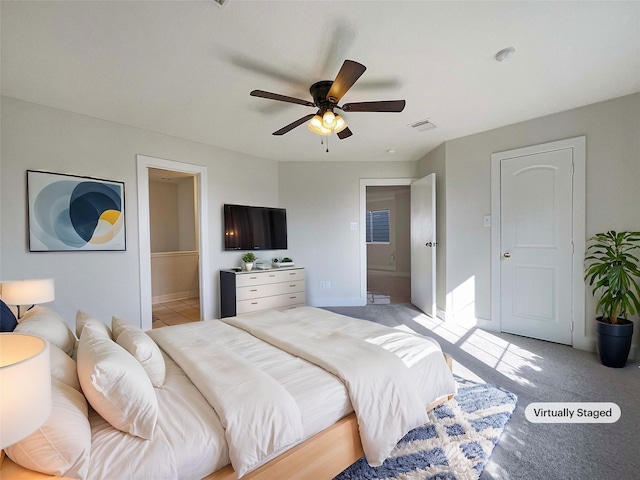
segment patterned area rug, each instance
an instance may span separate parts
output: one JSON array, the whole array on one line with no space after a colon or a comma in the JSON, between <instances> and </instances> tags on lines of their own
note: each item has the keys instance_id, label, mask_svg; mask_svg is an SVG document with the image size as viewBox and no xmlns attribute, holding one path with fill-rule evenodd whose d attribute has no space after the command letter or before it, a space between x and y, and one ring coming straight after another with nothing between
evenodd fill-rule
<instances>
[{"instance_id":1,"label":"patterned area rug","mask_svg":"<svg viewBox=\"0 0 640 480\"><path fill-rule=\"evenodd\" d=\"M503 389L487 384L481 384L457 378L458 390L453 399L437 407L429 413L430 422L409 432L398 444L381 467L370 467L363 458L359 460L337 476L334 480L383 480L474 480L478 479L516 406L517 396Z\"/></svg>"}]
</instances>

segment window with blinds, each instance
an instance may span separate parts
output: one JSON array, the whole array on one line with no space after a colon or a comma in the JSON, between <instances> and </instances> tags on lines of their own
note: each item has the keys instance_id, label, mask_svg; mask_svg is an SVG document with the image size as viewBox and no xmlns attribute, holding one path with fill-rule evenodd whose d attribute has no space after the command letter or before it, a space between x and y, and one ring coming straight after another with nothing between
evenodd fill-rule
<instances>
[{"instance_id":1,"label":"window with blinds","mask_svg":"<svg viewBox=\"0 0 640 480\"><path fill-rule=\"evenodd\" d=\"M390 221L390 213L388 209L386 210L379 210L367 211L366 218L366 243L390 243L390 237L389 229Z\"/></svg>"}]
</instances>

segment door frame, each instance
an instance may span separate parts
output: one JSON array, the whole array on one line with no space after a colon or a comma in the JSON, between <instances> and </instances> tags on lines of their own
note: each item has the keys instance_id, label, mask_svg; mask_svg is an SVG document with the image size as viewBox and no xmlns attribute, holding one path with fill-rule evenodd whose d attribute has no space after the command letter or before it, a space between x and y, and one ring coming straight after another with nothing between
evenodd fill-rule
<instances>
[{"instance_id":1,"label":"door frame","mask_svg":"<svg viewBox=\"0 0 640 480\"><path fill-rule=\"evenodd\" d=\"M140 292L141 329L146 330L152 329L152 301L151 268L150 230L149 215L149 183L148 168L156 168L193 174L197 179L197 186L196 190L198 234L199 274L199 283L201 320L208 318L213 318L213 288L209 271L209 253L210 249L208 219L208 188L207 167L168 160L137 154L138 219L139 242Z\"/></svg>"},{"instance_id":2,"label":"door frame","mask_svg":"<svg viewBox=\"0 0 640 480\"><path fill-rule=\"evenodd\" d=\"M367 186L410 186L412 182L416 180L415 178L376 178L372 179L360 179L360 225L359 234L360 256L360 271L361 277L360 281L361 289L359 306L367 306L367 255L366 232L366 223L367 199L366 190Z\"/></svg>"},{"instance_id":3,"label":"door frame","mask_svg":"<svg viewBox=\"0 0 640 480\"><path fill-rule=\"evenodd\" d=\"M586 333L585 305L585 286L583 278L583 269L585 249L586 220L586 136L573 138L491 154L491 324L498 331L502 330L501 313L501 225L501 177L500 162L506 159L572 148L573 167L572 212L572 236L573 240L572 277L571 293L572 297L572 345L577 348L591 350L593 346Z\"/></svg>"}]
</instances>

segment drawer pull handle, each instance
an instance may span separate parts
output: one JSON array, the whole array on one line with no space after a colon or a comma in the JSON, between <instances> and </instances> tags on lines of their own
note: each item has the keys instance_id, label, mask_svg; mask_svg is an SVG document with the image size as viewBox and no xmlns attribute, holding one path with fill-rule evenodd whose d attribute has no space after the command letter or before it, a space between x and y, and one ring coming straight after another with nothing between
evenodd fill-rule
<instances>
[{"instance_id":1,"label":"drawer pull handle","mask_svg":"<svg viewBox=\"0 0 640 480\"><path fill-rule=\"evenodd\" d=\"M293 284L289 286L291 287L289 288L294 288L298 285L295 284Z\"/></svg>"},{"instance_id":2,"label":"drawer pull handle","mask_svg":"<svg viewBox=\"0 0 640 480\"><path fill-rule=\"evenodd\" d=\"M253 290L250 290L250 292L256 292L259 290L255 289L251 289Z\"/></svg>"},{"instance_id":3,"label":"drawer pull handle","mask_svg":"<svg viewBox=\"0 0 640 480\"><path fill-rule=\"evenodd\" d=\"M297 296L291 296L290 299L292 299L292 300L297 298Z\"/></svg>"},{"instance_id":4,"label":"drawer pull handle","mask_svg":"<svg viewBox=\"0 0 640 480\"><path fill-rule=\"evenodd\" d=\"M254 280L258 278L254 276L255 277L250 277L251 280Z\"/></svg>"},{"instance_id":5,"label":"drawer pull handle","mask_svg":"<svg viewBox=\"0 0 640 480\"><path fill-rule=\"evenodd\" d=\"M259 303L257 302L252 302L251 305L256 305Z\"/></svg>"},{"instance_id":6,"label":"drawer pull handle","mask_svg":"<svg viewBox=\"0 0 640 480\"><path fill-rule=\"evenodd\" d=\"M296 275L296 273L294 272L290 272L289 275L291 276L292 275Z\"/></svg>"}]
</instances>

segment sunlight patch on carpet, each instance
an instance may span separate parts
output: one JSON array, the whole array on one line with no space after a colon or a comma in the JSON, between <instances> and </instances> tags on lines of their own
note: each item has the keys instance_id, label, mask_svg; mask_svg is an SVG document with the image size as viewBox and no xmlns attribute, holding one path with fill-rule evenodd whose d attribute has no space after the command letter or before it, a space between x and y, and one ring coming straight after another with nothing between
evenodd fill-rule
<instances>
[{"instance_id":1,"label":"sunlight patch on carpet","mask_svg":"<svg viewBox=\"0 0 640 480\"><path fill-rule=\"evenodd\" d=\"M490 456L515 408L517 400L516 395L501 388L486 384L481 384L457 378L458 391L453 399L437 407L428 414L430 422L409 432L398 444L390 455L380 467L370 467L363 458L359 460L337 476L336 480L477 480L488 461Z\"/></svg>"}]
</instances>

